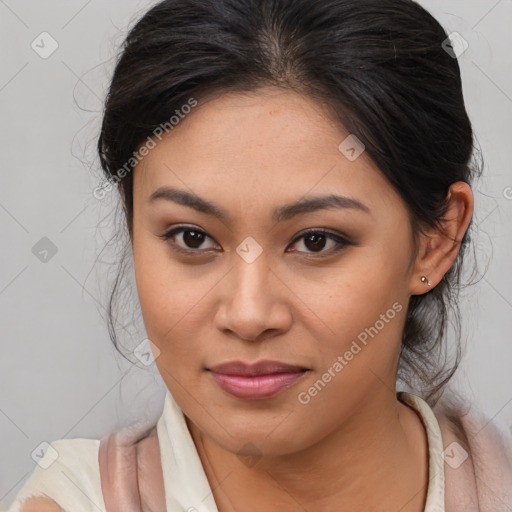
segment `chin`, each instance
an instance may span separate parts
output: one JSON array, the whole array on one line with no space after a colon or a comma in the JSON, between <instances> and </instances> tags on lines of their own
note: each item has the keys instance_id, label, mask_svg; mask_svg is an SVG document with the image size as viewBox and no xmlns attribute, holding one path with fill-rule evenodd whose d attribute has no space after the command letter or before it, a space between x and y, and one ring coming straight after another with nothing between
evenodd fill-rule
<instances>
[{"instance_id":1,"label":"chin","mask_svg":"<svg viewBox=\"0 0 512 512\"><path fill-rule=\"evenodd\" d=\"M276 421L271 418L263 421L250 421L249 425L235 421L223 422L221 426L217 424L197 425L204 435L211 438L215 443L225 450L242 457L273 457L291 455L316 443L321 437L319 433L309 432L303 429L299 432L296 424L290 422L286 424L286 420L282 421L282 417Z\"/></svg>"}]
</instances>

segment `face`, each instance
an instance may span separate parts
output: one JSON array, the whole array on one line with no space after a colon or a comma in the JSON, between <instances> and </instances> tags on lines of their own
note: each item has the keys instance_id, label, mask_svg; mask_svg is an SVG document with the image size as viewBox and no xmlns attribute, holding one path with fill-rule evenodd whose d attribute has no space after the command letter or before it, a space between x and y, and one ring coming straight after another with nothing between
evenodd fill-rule
<instances>
[{"instance_id":1,"label":"face","mask_svg":"<svg viewBox=\"0 0 512 512\"><path fill-rule=\"evenodd\" d=\"M395 400L396 372L411 283L412 235L407 207L364 150L357 159L347 143L338 148L349 135L318 102L296 93L266 88L250 94L228 93L198 105L155 145L134 169L134 205L133 252L137 287L148 337L158 349L156 363L165 383L190 422L224 449L241 454L253 444L261 455L288 455L313 445L342 428L349 428L367 415L368 420ZM238 368L211 370L221 364L236 362L250 364L266 361L279 363L273 368L261 368L262 375L235 376ZM204 200L200 209L194 208L185 194ZM349 198L314 203L309 199L329 196ZM165 188L180 191L181 195L165 193Z\"/></svg>"}]
</instances>

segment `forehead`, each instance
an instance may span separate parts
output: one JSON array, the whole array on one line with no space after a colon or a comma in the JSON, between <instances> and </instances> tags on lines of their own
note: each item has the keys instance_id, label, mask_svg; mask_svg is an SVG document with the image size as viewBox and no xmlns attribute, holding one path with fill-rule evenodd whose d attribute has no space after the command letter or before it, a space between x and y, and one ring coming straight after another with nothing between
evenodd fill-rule
<instances>
[{"instance_id":1,"label":"forehead","mask_svg":"<svg viewBox=\"0 0 512 512\"><path fill-rule=\"evenodd\" d=\"M349 160L339 147L350 134L334 117L332 110L308 97L294 92L267 87L252 93L225 93L198 105L158 141L156 145L137 165L134 172L134 201L147 199L157 188L168 185L187 189L201 196L221 201L248 205L254 203L275 205L313 193L335 193L357 197L373 208L395 206L402 201L386 178L364 151L354 160Z\"/></svg>"}]
</instances>

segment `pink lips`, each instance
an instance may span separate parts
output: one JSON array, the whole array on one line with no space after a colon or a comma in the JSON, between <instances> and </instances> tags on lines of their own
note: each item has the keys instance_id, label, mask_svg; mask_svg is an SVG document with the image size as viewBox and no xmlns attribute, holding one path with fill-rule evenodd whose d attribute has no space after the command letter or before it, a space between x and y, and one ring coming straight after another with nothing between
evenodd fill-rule
<instances>
[{"instance_id":1,"label":"pink lips","mask_svg":"<svg viewBox=\"0 0 512 512\"><path fill-rule=\"evenodd\" d=\"M240 361L234 361L215 366L208 369L220 388L232 395L238 398L247 399L262 399L269 398L278 394L288 388L304 375L307 370L306 368L290 365L276 361L264 361L254 364L247 364Z\"/></svg>"}]
</instances>

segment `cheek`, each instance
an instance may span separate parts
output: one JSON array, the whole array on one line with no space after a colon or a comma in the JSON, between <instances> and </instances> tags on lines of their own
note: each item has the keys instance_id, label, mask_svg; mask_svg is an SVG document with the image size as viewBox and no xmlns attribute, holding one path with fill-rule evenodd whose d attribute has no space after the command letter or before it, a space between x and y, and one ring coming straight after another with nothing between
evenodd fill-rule
<instances>
[{"instance_id":1,"label":"cheek","mask_svg":"<svg viewBox=\"0 0 512 512\"><path fill-rule=\"evenodd\" d=\"M358 263L348 264L346 268L338 271L330 282L326 294L309 295L308 304L321 318L327 328L321 330L328 335L319 336L312 351L318 355L319 364L309 381L299 388L296 395L299 413L307 414L312 422L311 428L325 433L351 416L365 397L378 388L395 389L395 367L398 362L401 338L407 306L407 295L398 284L400 278L393 265L384 265L382 253L364 261L357 257Z\"/></svg>"},{"instance_id":2,"label":"cheek","mask_svg":"<svg viewBox=\"0 0 512 512\"><path fill-rule=\"evenodd\" d=\"M201 281L196 281L193 286L181 267L173 262L163 241L152 242L148 237L140 236L135 238L133 249L134 268L137 290L146 329L151 340L155 342L161 349L160 345L165 345L166 338L172 334L174 327L185 314L201 291Z\"/></svg>"},{"instance_id":3,"label":"cheek","mask_svg":"<svg viewBox=\"0 0 512 512\"><path fill-rule=\"evenodd\" d=\"M140 265L137 280L137 284L141 309L147 336L158 349L155 363L161 376L175 399L183 406L191 398L187 389L196 388L196 384L202 362L200 340L204 338L205 311L200 312L201 298L207 291L200 285L191 285L190 279L183 276L183 271L179 272L173 265L159 265L156 260L150 265L145 265L143 260L139 260Z\"/></svg>"},{"instance_id":4,"label":"cheek","mask_svg":"<svg viewBox=\"0 0 512 512\"><path fill-rule=\"evenodd\" d=\"M383 240L371 246L366 246L353 251L340 265L330 271L330 277L324 280L324 286L312 285L305 296L308 306L321 318L326 335L318 338L316 349L322 364L321 373L329 383L330 392L325 393L322 399L328 400L329 395L334 399L364 382L368 384L378 378L391 384L393 370L398 358L408 301L407 280L407 241L403 240L403 251L393 251L394 246Z\"/></svg>"},{"instance_id":5,"label":"cheek","mask_svg":"<svg viewBox=\"0 0 512 512\"><path fill-rule=\"evenodd\" d=\"M329 276L322 280L324 284L313 283L309 284L307 293L302 294L308 305L339 338L345 340L355 337L366 328L375 324L388 310L392 309L388 316L394 316L393 304L398 301L405 309L404 301L407 301L406 274L403 270L405 258L390 254L384 248L377 247L356 250L337 267L329 270Z\"/></svg>"}]
</instances>

